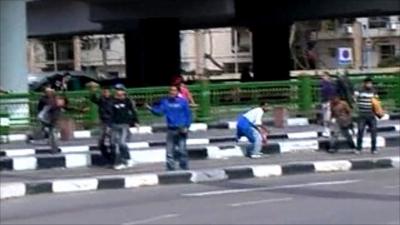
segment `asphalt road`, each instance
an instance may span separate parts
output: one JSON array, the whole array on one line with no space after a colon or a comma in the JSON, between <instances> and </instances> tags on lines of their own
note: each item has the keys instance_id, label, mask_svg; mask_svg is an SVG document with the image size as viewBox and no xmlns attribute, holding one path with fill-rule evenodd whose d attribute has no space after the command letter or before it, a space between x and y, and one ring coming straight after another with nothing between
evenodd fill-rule
<instances>
[{"instance_id":1,"label":"asphalt road","mask_svg":"<svg viewBox=\"0 0 400 225\"><path fill-rule=\"evenodd\" d=\"M174 185L122 190L115 190L65 194L54 194L40 195L2 201L0 208L0 224L122 224L126 225L135 224L400 224L400 185L398 169L379 170L324 174L318 174L296 175L264 179L233 180L224 182L190 185Z\"/></svg>"}]
</instances>

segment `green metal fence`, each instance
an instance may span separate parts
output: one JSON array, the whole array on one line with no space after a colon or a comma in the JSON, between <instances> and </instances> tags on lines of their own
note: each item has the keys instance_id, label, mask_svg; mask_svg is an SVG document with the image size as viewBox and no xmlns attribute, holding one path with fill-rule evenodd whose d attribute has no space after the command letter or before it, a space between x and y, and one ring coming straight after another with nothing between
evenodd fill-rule
<instances>
[{"instance_id":1,"label":"green metal fence","mask_svg":"<svg viewBox=\"0 0 400 225\"><path fill-rule=\"evenodd\" d=\"M193 108L195 118L199 121L213 121L225 118L234 118L239 113L257 104L262 101L266 101L273 107L282 106L286 107L291 115L301 115L310 116L315 115L315 110L319 101L319 80L308 76L302 76L297 79L286 81L256 82L248 83L208 84L205 82L198 84L189 86L195 100L199 105ZM40 93L31 93L27 94L9 94L0 96L0 112L6 113L10 112L24 104L29 106L29 114L28 118L14 118L12 112L10 115L11 129L26 129L27 125L34 125L36 121L36 109ZM128 90L129 96L136 101L140 120L142 124L147 124L157 122L161 122L162 118L153 116L143 108L145 103L151 103L158 100L167 94L169 87L153 87L149 88L134 88ZM374 77L375 86L378 91L384 107L386 111L399 111L400 107L400 75L391 75L383 76L381 75ZM97 107L88 100L89 91L80 91L78 92L69 92L65 94L68 98L71 106L82 109L86 107L90 108L89 112L82 113L78 112L72 112L66 113L74 118L79 128L89 128L97 123ZM357 88L362 82L363 77L351 78L351 80ZM26 101L17 101L25 98ZM28 123L20 123L25 120Z\"/></svg>"}]
</instances>

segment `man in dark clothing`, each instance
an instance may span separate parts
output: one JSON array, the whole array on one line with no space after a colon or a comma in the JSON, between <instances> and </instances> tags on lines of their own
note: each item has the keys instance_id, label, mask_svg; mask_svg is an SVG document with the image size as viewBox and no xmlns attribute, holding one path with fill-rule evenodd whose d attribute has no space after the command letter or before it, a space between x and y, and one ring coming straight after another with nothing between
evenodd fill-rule
<instances>
[{"instance_id":1,"label":"man in dark clothing","mask_svg":"<svg viewBox=\"0 0 400 225\"><path fill-rule=\"evenodd\" d=\"M169 96L162 99L159 103L152 106L146 106L153 114L158 115L165 115L167 124L167 130L166 163L166 168L170 171L175 170L175 163L176 157L179 161L180 168L184 170L188 170L188 153L186 147L186 142L190 125L192 121L192 117L190 108L187 100L178 96L179 93L177 87L171 85L169 92Z\"/></svg>"},{"instance_id":2,"label":"man in dark clothing","mask_svg":"<svg viewBox=\"0 0 400 225\"><path fill-rule=\"evenodd\" d=\"M45 108L45 106L49 105L51 100L55 97L55 90L50 87L46 87L44 88L44 92L43 94L39 99L37 107L37 118L40 115L44 115L44 112L41 111ZM49 138L49 131L48 124L44 122L42 122L39 117L40 128L40 130L39 135L35 134L28 134L27 137L26 141L27 143L31 143L35 138L32 136L36 136L38 140L39 139L46 138L44 139Z\"/></svg>"},{"instance_id":3,"label":"man in dark clothing","mask_svg":"<svg viewBox=\"0 0 400 225\"><path fill-rule=\"evenodd\" d=\"M112 112L113 108L112 99L111 93L108 87L103 87L100 96L95 93L91 93L90 100L98 106L98 112L101 122L101 133L98 141L98 145L101 152L104 157L111 163L114 159L111 150L111 146L106 144L112 141L106 142L106 139L111 140L111 130ZM93 92L97 90L92 86L93 88L91 89Z\"/></svg>"},{"instance_id":4,"label":"man in dark clothing","mask_svg":"<svg viewBox=\"0 0 400 225\"><path fill-rule=\"evenodd\" d=\"M338 148L337 143L339 135L339 131L345 138L346 142L351 149L355 149L355 145L351 135L350 136L349 129L352 125L352 112L350 106L344 101L339 98L339 96L335 96L331 102L332 118L335 120L334 125L333 137L331 138L330 147L330 152L335 153L333 152L337 152Z\"/></svg>"},{"instance_id":5,"label":"man in dark clothing","mask_svg":"<svg viewBox=\"0 0 400 225\"><path fill-rule=\"evenodd\" d=\"M47 103L40 112L38 116L38 120L40 121L44 128L47 134L47 138L48 138L52 153L55 153L60 152L59 151L56 134L55 130L56 124L61 115L63 108L66 107L66 101L64 97L60 96L53 96L48 99Z\"/></svg>"},{"instance_id":6,"label":"man in dark clothing","mask_svg":"<svg viewBox=\"0 0 400 225\"><path fill-rule=\"evenodd\" d=\"M115 153L114 169L122 169L133 166L133 163L130 159L129 149L126 143L129 133L130 124L133 124L138 127L138 118L135 110L133 106L132 102L127 96L123 85L119 84L115 86L115 93L114 97L112 101L112 114L111 118L112 136L112 141L113 149Z\"/></svg>"},{"instance_id":7,"label":"man in dark clothing","mask_svg":"<svg viewBox=\"0 0 400 225\"><path fill-rule=\"evenodd\" d=\"M355 93L359 116L358 121L357 147L356 154L360 153L362 149L362 142L365 128L368 124L371 134L371 153L376 155L377 151L376 147L377 129L377 121L373 109L372 103L372 99L378 97L373 87L372 78L366 78L363 83L363 85L361 89Z\"/></svg>"}]
</instances>

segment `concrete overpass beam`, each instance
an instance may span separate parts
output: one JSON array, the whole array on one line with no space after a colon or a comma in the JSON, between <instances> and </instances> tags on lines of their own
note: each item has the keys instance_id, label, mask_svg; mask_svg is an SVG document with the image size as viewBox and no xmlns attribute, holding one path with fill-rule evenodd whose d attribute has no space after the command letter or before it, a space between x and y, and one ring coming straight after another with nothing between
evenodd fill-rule
<instances>
[{"instance_id":1,"label":"concrete overpass beam","mask_svg":"<svg viewBox=\"0 0 400 225\"><path fill-rule=\"evenodd\" d=\"M138 29L125 33L126 57L126 69L129 86L154 86L169 85L172 77L180 73L180 47L179 24L177 19L158 19L140 20Z\"/></svg>"},{"instance_id":2,"label":"concrete overpass beam","mask_svg":"<svg viewBox=\"0 0 400 225\"><path fill-rule=\"evenodd\" d=\"M275 24L261 25L261 24L251 28L253 40L253 65L254 79L257 81L280 80L285 80L290 78L290 59L289 42L290 28L288 24Z\"/></svg>"}]
</instances>

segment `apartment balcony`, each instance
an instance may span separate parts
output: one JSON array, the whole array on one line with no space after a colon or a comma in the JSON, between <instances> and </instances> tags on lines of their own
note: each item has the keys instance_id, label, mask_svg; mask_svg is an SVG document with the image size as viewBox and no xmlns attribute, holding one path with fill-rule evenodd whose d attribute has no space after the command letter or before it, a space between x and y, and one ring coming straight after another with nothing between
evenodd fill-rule
<instances>
[{"instance_id":1,"label":"apartment balcony","mask_svg":"<svg viewBox=\"0 0 400 225\"><path fill-rule=\"evenodd\" d=\"M336 40L340 39L344 40L348 39L352 39L354 31L352 26L351 24L347 24L342 26L335 30L323 31L312 32L311 36L311 40L315 41L320 40ZM369 37L371 38L394 37L399 37L400 39L400 22L395 22L397 23L390 23L387 27L377 28L372 28L367 30L363 30L363 37L365 38Z\"/></svg>"}]
</instances>

